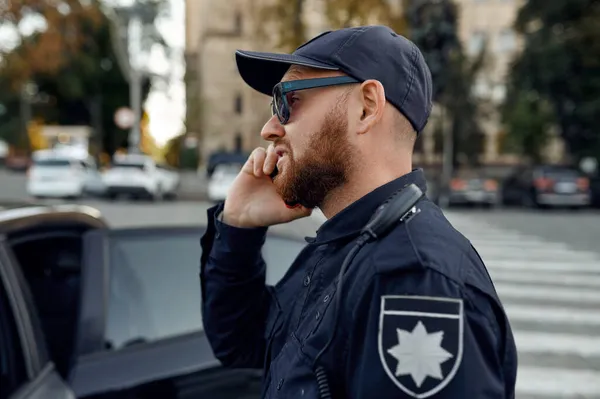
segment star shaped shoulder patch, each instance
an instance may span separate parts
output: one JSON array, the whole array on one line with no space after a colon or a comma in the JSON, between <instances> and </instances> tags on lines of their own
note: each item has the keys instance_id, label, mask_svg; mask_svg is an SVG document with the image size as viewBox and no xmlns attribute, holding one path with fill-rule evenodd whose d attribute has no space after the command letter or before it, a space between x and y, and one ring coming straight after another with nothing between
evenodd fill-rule
<instances>
[{"instance_id":1,"label":"star shaped shoulder patch","mask_svg":"<svg viewBox=\"0 0 600 399\"><path fill-rule=\"evenodd\" d=\"M390 295L381 297L381 305L379 318L378 341L379 355L384 371L398 388L411 397L422 399L430 397L444 389L457 373L461 363L463 351L464 320L462 299L418 296L400 296Z\"/></svg>"}]
</instances>

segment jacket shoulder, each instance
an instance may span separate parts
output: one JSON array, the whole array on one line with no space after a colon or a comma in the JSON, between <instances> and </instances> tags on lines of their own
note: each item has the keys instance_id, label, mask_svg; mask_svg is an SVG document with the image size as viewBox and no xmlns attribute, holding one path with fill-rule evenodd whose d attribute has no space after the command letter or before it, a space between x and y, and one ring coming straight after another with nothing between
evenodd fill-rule
<instances>
[{"instance_id":1,"label":"jacket shoulder","mask_svg":"<svg viewBox=\"0 0 600 399\"><path fill-rule=\"evenodd\" d=\"M491 284L482 260L469 240L453 226L445 216L440 208L428 200L422 200L418 207L420 212L404 223L400 223L385 237L378 242L372 253L373 272L383 274L390 273L394 274L412 270L433 270L462 286L466 284L474 285L488 292Z\"/></svg>"}]
</instances>

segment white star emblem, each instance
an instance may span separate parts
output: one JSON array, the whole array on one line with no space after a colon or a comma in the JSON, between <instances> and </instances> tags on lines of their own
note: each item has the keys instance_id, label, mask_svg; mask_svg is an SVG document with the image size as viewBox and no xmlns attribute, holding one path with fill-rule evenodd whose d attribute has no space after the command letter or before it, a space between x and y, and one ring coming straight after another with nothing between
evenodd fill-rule
<instances>
[{"instance_id":1,"label":"white star emblem","mask_svg":"<svg viewBox=\"0 0 600 399\"><path fill-rule=\"evenodd\" d=\"M386 351L399 361L394 376L399 377L405 375L410 375L417 386L420 387L428 376L441 380L443 378L440 365L454 356L441 346L444 332L440 331L429 334L420 320L411 332L397 328L398 339L399 343Z\"/></svg>"}]
</instances>

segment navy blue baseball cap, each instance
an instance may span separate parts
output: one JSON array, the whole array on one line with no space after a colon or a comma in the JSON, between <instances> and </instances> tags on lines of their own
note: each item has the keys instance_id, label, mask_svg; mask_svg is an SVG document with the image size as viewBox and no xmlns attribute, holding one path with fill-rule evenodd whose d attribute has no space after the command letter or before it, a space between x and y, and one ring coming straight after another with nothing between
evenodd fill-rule
<instances>
[{"instance_id":1,"label":"navy blue baseball cap","mask_svg":"<svg viewBox=\"0 0 600 399\"><path fill-rule=\"evenodd\" d=\"M236 51L236 61L240 75L249 86L262 93L271 96L273 88L283 77L291 65L305 66L325 70L340 71L362 82L371 79L378 80L384 87L386 99L400 111L411 123L417 132L423 131L432 110L432 83L430 71L421 52L414 43L385 26L362 26L324 32L300 46L291 54L257 52L240 50Z\"/></svg>"}]
</instances>

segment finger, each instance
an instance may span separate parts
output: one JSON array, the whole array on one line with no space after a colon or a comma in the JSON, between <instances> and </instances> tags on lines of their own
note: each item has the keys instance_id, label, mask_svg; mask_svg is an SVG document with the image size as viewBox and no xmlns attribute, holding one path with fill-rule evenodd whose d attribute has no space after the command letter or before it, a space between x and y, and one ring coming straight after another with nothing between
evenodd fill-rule
<instances>
[{"instance_id":1,"label":"finger","mask_svg":"<svg viewBox=\"0 0 600 399\"><path fill-rule=\"evenodd\" d=\"M250 174L254 174L254 157L256 150L256 149L252 151L252 152L248 158L242 169L243 172Z\"/></svg>"},{"instance_id":2,"label":"finger","mask_svg":"<svg viewBox=\"0 0 600 399\"><path fill-rule=\"evenodd\" d=\"M267 150L265 162L263 166L263 173L266 175L271 175L271 174L275 168L276 165L278 160L278 157L274 149L274 147L272 143L268 148Z\"/></svg>"},{"instance_id":3,"label":"finger","mask_svg":"<svg viewBox=\"0 0 600 399\"><path fill-rule=\"evenodd\" d=\"M259 177L263 176L263 171L262 173L264 163L266 158L266 152L264 148L258 148L255 150L254 157L254 162L253 169L255 177Z\"/></svg>"}]
</instances>

